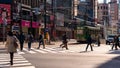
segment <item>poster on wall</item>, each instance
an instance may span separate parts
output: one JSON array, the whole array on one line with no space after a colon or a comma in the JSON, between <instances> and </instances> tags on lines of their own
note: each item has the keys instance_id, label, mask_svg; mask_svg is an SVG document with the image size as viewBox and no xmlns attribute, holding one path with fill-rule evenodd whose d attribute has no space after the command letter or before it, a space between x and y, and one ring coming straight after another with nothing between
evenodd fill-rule
<instances>
[{"instance_id":1,"label":"poster on wall","mask_svg":"<svg viewBox=\"0 0 120 68\"><path fill-rule=\"evenodd\" d=\"M56 25L59 26L64 26L64 14L58 13L56 13L56 18L57 16L56 20L57 19Z\"/></svg>"},{"instance_id":2,"label":"poster on wall","mask_svg":"<svg viewBox=\"0 0 120 68\"><path fill-rule=\"evenodd\" d=\"M3 23L4 23L4 19L5 19L7 24L10 24L11 18L11 5L9 4L0 4L0 24Z\"/></svg>"}]
</instances>

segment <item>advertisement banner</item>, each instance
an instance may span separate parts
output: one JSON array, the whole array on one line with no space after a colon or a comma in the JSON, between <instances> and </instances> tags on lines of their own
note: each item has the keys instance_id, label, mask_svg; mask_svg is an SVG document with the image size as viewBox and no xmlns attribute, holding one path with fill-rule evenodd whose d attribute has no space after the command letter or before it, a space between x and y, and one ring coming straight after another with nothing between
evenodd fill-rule
<instances>
[{"instance_id":1,"label":"advertisement banner","mask_svg":"<svg viewBox=\"0 0 120 68\"><path fill-rule=\"evenodd\" d=\"M31 22L26 20L22 20L22 27L28 27L29 29L30 25ZM39 28L39 23L37 22L32 22L32 28Z\"/></svg>"},{"instance_id":2,"label":"advertisement banner","mask_svg":"<svg viewBox=\"0 0 120 68\"><path fill-rule=\"evenodd\" d=\"M30 27L30 21L22 20L21 23L22 23L22 27Z\"/></svg>"},{"instance_id":3,"label":"advertisement banner","mask_svg":"<svg viewBox=\"0 0 120 68\"><path fill-rule=\"evenodd\" d=\"M11 5L9 4L0 4L0 23L4 23L3 19L4 21L4 17L7 21L7 24L10 24L11 18Z\"/></svg>"},{"instance_id":4,"label":"advertisement banner","mask_svg":"<svg viewBox=\"0 0 120 68\"><path fill-rule=\"evenodd\" d=\"M35 28L39 28L39 23L37 22L32 22L32 27Z\"/></svg>"},{"instance_id":5,"label":"advertisement banner","mask_svg":"<svg viewBox=\"0 0 120 68\"><path fill-rule=\"evenodd\" d=\"M60 13L56 13L56 20L57 18L56 25L59 26L64 26L64 14Z\"/></svg>"}]
</instances>

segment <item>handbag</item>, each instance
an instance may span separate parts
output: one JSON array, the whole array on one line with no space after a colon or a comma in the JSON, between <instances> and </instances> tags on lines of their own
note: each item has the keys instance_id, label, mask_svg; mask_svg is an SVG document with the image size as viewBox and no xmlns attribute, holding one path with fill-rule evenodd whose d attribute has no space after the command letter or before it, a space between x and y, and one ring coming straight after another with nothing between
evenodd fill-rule
<instances>
[{"instance_id":1,"label":"handbag","mask_svg":"<svg viewBox=\"0 0 120 68\"><path fill-rule=\"evenodd\" d=\"M14 47L17 48L18 48L18 46L17 42L14 42Z\"/></svg>"}]
</instances>

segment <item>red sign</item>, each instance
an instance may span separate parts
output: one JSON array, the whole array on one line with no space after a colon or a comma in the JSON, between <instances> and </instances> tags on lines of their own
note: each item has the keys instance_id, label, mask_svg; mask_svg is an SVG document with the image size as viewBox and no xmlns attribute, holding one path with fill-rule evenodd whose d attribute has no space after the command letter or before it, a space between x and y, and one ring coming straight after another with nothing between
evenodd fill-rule
<instances>
[{"instance_id":1,"label":"red sign","mask_svg":"<svg viewBox=\"0 0 120 68\"><path fill-rule=\"evenodd\" d=\"M35 28L39 28L39 23L37 22L32 22L32 27Z\"/></svg>"},{"instance_id":2,"label":"red sign","mask_svg":"<svg viewBox=\"0 0 120 68\"><path fill-rule=\"evenodd\" d=\"M22 27L30 27L30 21L24 20L22 20ZM32 22L32 28L39 28L39 23L37 22Z\"/></svg>"},{"instance_id":3,"label":"red sign","mask_svg":"<svg viewBox=\"0 0 120 68\"><path fill-rule=\"evenodd\" d=\"M6 16L7 22L8 23L10 23L11 19L11 5L9 4L0 4L0 23L3 23L3 17ZM2 13L5 12L7 14Z\"/></svg>"},{"instance_id":4,"label":"red sign","mask_svg":"<svg viewBox=\"0 0 120 68\"><path fill-rule=\"evenodd\" d=\"M22 20L22 27L30 27L30 21Z\"/></svg>"},{"instance_id":5,"label":"red sign","mask_svg":"<svg viewBox=\"0 0 120 68\"><path fill-rule=\"evenodd\" d=\"M51 15L50 18L51 21L55 20L54 19L54 15Z\"/></svg>"}]
</instances>

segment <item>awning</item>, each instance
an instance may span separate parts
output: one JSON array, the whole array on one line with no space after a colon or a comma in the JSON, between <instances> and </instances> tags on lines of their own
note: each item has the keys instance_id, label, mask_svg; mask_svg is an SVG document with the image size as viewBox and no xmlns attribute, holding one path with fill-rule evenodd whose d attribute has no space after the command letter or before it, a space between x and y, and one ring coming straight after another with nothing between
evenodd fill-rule
<instances>
[{"instance_id":1,"label":"awning","mask_svg":"<svg viewBox=\"0 0 120 68\"><path fill-rule=\"evenodd\" d=\"M56 27L56 30L63 31L70 31L72 30L66 27Z\"/></svg>"},{"instance_id":2,"label":"awning","mask_svg":"<svg viewBox=\"0 0 120 68\"><path fill-rule=\"evenodd\" d=\"M99 30L100 30L100 27L96 27L88 26L84 26L90 29Z\"/></svg>"}]
</instances>

